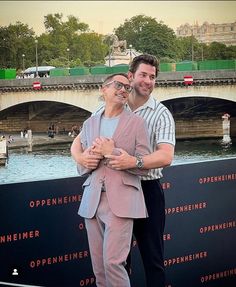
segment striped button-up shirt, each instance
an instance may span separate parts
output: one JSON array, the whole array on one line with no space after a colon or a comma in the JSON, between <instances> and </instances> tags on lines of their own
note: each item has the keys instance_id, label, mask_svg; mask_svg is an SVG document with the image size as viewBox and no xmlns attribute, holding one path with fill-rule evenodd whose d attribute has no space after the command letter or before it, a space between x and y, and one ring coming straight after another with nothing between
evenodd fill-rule
<instances>
[{"instance_id":1,"label":"striped button-up shirt","mask_svg":"<svg viewBox=\"0 0 236 287\"><path fill-rule=\"evenodd\" d=\"M142 117L147 123L150 137L151 151L153 152L157 150L157 145L163 143L167 143L175 146L175 125L174 120L170 112L162 103L150 96L149 100L146 103L135 110L133 112ZM150 180L157 179L162 177L162 168L158 168L150 170L147 176L140 177L143 180ZM127 107L129 110L131 108Z\"/></svg>"},{"instance_id":2,"label":"striped button-up shirt","mask_svg":"<svg viewBox=\"0 0 236 287\"><path fill-rule=\"evenodd\" d=\"M153 152L157 150L157 145L163 143L167 143L175 146L175 125L174 120L170 112L162 103L150 96L150 97L146 103L135 110L133 112L142 117L147 123L150 137L151 151ZM158 179L162 177L162 168L157 168L150 170L147 176L142 176L141 179L144 180L149 180ZM100 112L105 108L102 106L96 110L95 114ZM127 105L127 109L131 111L130 107Z\"/></svg>"}]
</instances>

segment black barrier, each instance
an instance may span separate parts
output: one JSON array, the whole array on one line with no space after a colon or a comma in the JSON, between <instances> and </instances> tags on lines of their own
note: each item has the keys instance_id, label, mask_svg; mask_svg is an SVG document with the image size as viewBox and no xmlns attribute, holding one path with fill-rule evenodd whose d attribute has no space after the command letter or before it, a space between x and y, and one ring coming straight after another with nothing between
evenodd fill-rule
<instances>
[{"instance_id":1,"label":"black barrier","mask_svg":"<svg viewBox=\"0 0 236 287\"><path fill-rule=\"evenodd\" d=\"M85 178L76 177L63 179L0 185L1 222L0 227L0 286L8 282L28 285L52 287L95 286L95 279L92 271L83 219L76 214L82 195L81 185ZM236 241L236 159L210 162L200 163L169 167L164 170L164 177L162 184L166 198L166 227L164 236L165 244L165 262L167 278L166 287L197 287L201 286L236 287L236 253L235 249ZM142 264L135 241L132 256L132 270L131 281L133 287L145 287L144 275Z\"/></svg>"}]
</instances>

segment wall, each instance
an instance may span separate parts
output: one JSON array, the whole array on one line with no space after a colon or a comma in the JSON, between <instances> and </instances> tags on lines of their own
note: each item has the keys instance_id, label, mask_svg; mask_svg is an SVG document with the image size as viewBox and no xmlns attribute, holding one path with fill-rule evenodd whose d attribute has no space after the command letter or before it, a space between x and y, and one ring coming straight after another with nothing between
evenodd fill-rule
<instances>
[{"instance_id":1,"label":"wall","mask_svg":"<svg viewBox=\"0 0 236 287\"><path fill-rule=\"evenodd\" d=\"M5 282L36 285L51 287L95 286L95 280L92 271L83 219L78 216L77 212L82 196L81 185L85 179L79 177L63 179L0 185L0 194L1 214L0 237L0 283ZM166 287L236 287L236 260L235 253L236 231L236 216L235 212L236 192L236 159L207 162L175 166L165 169L162 184L166 199L166 225L164 237L165 243L165 262L167 278ZM137 246L134 241L134 246L132 250L132 286L139 287L145 287L143 270Z\"/></svg>"},{"instance_id":2,"label":"wall","mask_svg":"<svg viewBox=\"0 0 236 287\"><path fill-rule=\"evenodd\" d=\"M190 119L177 120L175 121L176 127L176 138L179 139L184 139L205 138L219 138L223 137L222 123L222 119L208 119L204 118L206 119L196 119L198 120Z\"/></svg>"},{"instance_id":3,"label":"wall","mask_svg":"<svg viewBox=\"0 0 236 287\"><path fill-rule=\"evenodd\" d=\"M72 113L70 119L63 119L63 117L57 118L55 117L51 119L30 120L26 117L10 117L4 120L0 120L1 131L6 131L9 133L18 133L23 130L27 127L31 129L33 133L42 132L47 132L48 128L50 122L54 122L59 128L59 132L66 131L66 132L71 131L71 127L76 124L79 126L82 126L83 122L89 115L85 116L79 116L79 111L75 114ZM213 138L223 138L222 119L213 119L209 118L200 120L192 119L175 120L176 126L176 139ZM231 121L231 137L236 136L236 120L234 117Z\"/></svg>"}]
</instances>

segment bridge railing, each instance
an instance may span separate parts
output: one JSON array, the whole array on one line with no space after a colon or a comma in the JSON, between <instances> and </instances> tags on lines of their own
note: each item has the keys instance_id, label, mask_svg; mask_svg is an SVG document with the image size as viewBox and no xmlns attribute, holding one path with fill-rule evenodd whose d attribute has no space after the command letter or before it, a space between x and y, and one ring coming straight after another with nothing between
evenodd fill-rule
<instances>
[{"instance_id":1,"label":"bridge railing","mask_svg":"<svg viewBox=\"0 0 236 287\"><path fill-rule=\"evenodd\" d=\"M0 80L0 92L15 91L29 91L33 90L33 84L35 81L39 81L42 87L41 90L60 89L98 89L101 85L107 76L107 74L102 75L91 75L75 76L53 77L48 78L26 79L22 79ZM184 76L188 75L193 77L193 81L192 85L208 85L229 84L236 84L236 71L222 70L217 70L215 71L199 71L177 72L160 72L158 76L156 81L157 85L164 86L184 86Z\"/></svg>"}]
</instances>

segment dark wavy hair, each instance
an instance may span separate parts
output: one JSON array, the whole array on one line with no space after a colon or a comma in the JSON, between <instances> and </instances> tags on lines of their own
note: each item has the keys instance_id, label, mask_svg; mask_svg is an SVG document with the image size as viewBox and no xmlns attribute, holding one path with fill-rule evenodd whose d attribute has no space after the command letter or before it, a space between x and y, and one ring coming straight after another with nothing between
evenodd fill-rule
<instances>
[{"instance_id":1,"label":"dark wavy hair","mask_svg":"<svg viewBox=\"0 0 236 287\"><path fill-rule=\"evenodd\" d=\"M129 71L134 74L137 70L140 64L145 64L150 65L156 68L156 77L157 77L159 70L159 62L155 56L148 54L141 54L143 55L136 56L132 61L129 68Z\"/></svg>"}]
</instances>

